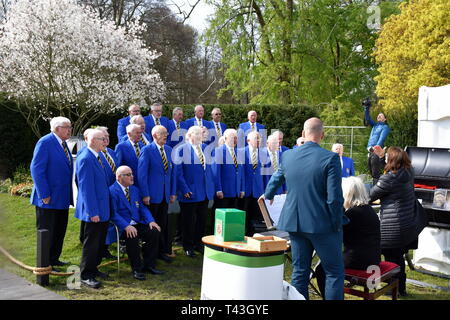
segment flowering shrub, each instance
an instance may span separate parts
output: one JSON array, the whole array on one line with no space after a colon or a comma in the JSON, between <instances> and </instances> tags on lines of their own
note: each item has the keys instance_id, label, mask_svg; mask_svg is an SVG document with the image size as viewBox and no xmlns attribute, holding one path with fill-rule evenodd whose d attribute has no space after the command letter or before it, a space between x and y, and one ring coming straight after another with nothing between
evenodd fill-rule
<instances>
[{"instance_id":1,"label":"flowering shrub","mask_svg":"<svg viewBox=\"0 0 450 320\"><path fill-rule=\"evenodd\" d=\"M61 114L72 119L74 128L73 133L77 134L103 113L110 113L122 108L132 101L140 101L146 98L152 100L163 100L165 87L158 74L153 68L153 63L159 54L144 47L144 42L138 37L143 27L137 23L130 23L126 29L115 26L113 21L98 18L89 8L78 5L76 0L18 0L12 5L5 22L0 25L0 91L7 92L9 97L17 102L19 110L25 117L36 134L37 118L47 119Z\"/></svg>"}]
</instances>

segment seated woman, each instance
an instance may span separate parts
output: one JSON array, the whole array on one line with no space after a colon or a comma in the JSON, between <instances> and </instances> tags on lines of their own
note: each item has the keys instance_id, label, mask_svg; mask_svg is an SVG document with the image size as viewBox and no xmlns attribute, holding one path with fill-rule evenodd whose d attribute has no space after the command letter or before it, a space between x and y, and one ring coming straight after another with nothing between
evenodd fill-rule
<instances>
[{"instance_id":1,"label":"seated woman","mask_svg":"<svg viewBox=\"0 0 450 320\"><path fill-rule=\"evenodd\" d=\"M352 176L347 178L342 178L342 185L344 201L345 214L350 221L349 223L343 226L343 236L344 250L343 255L345 268L365 270L371 265L377 265L381 262L380 233L380 222L378 216L369 204L369 198L365 187L363 181L359 178ZM317 283L322 296L324 296L325 282L325 274L321 265L317 265L316 271Z\"/></svg>"}]
</instances>

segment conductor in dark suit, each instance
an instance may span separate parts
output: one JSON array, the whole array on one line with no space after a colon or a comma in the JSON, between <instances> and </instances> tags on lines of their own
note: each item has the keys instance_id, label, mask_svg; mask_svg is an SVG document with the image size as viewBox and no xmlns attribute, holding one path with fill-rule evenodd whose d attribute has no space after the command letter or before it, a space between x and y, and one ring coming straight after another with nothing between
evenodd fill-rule
<instances>
[{"instance_id":1,"label":"conductor in dark suit","mask_svg":"<svg viewBox=\"0 0 450 320\"><path fill-rule=\"evenodd\" d=\"M158 251L158 247L159 235L161 230L159 226L155 221L150 211L145 207L140 199L139 190L133 184L134 180L131 168L124 166L118 168L116 173L117 181L109 188L111 197L112 214L111 219L119 229L125 242L128 256L130 260L133 276L136 280L145 280L144 272L155 274L163 274L164 272L155 268ZM140 238L143 242L142 248L143 256L143 263L141 257L141 249L139 243Z\"/></svg>"},{"instance_id":2,"label":"conductor in dark suit","mask_svg":"<svg viewBox=\"0 0 450 320\"><path fill-rule=\"evenodd\" d=\"M76 173L78 184L78 190L77 203L74 217L84 222L84 232L82 256L80 267L81 271L81 283L92 288L99 288L101 284L95 277L106 277L106 274L100 272L97 268L102 259L107 230L110 217L110 207L109 186L103 163L100 154L104 149L104 132L97 129L89 131L87 138L87 147L82 150L77 158Z\"/></svg>"},{"instance_id":3,"label":"conductor in dark suit","mask_svg":"<svg viewBox=\"0 0 450 320\"><path fill-rule=\"evenodd\" d=\"M302 147L286 151L283 155L283 160L278 171L274 173L267 186L265 193L261 198L272 199L280 186L286 181L287 191L286 201L282 210L277 228L281 230L289 232L292 251L292 284L305 298L309 299L308 288L312 256L314 249L320 258L326 276L325 285L325 299L343 299L344 283L344 268L342 252L343 238L343 198L341 184L341 169L338 154L321 148L319 144L324 136L322 120L315 118L310 118L305 122L303 134L306 139L306 143Z\"/></svg>"},{"instance_id":4,"label":"conductor in dark suit","mask_svg":"<svg viewBox=\"0 0 450 320\"><path fill-rule=\"evenodd\" d=\"M38 141L35 148L30 168L34 184L30 201L36 208L36 225L37 229L46 229L49 231L50 245L50 264L53 266L62 266L68 264L59 260L61 254L68 221L68 211L69 207L73 202L72 187L73 161L71 154L65 141L71 137L71 123L69 119L62 117L55 117L50 122L51 133L47 134Z\"/></svg>"}]
</instances>

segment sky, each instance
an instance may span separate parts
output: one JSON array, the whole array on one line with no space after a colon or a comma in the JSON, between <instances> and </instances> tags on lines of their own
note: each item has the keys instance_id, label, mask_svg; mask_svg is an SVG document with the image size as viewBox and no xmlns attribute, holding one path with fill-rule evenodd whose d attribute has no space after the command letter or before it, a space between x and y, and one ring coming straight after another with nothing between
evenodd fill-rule
<instances>
[{"instance_id":1,"label":"sky","mask_svg":"<svg viewBox=\"0 0 450 320\"><path fill-rule=\"evenodd\" d=\"M207 26L206 19L208 15L213 13L213 9L212 6L206 4L205 0L201 0L199 4L195 8L193 12L189 18L186 22L193 27L198 30L199 33L201 33L205 30ZM187 15L192 7L188 4L194 5L196 2L196 0L167 0L167 4L174 12L178 12L178 8L171 3L177 4L181 9L181 10L186 12ZM179 17L183 18L182 16Z\"/></svg>"}]
</instances>

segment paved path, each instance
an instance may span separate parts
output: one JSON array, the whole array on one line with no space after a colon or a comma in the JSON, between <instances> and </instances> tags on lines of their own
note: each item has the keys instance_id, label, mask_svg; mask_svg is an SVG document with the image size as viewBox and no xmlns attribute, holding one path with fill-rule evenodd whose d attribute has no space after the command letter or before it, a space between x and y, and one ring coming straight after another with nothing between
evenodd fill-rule
<instances>
[{"instance_id":1,"label":"paved path","mask_svg":"<svg viewBox=\"0 0 450 320\"><path fill-rule=\"evenodd\" d=\"M66 298L55 293L36 284L34 284L14 274L4 270L5 269L0 269L0 300L66 300Z\"/></svg>"}]
</instances>

